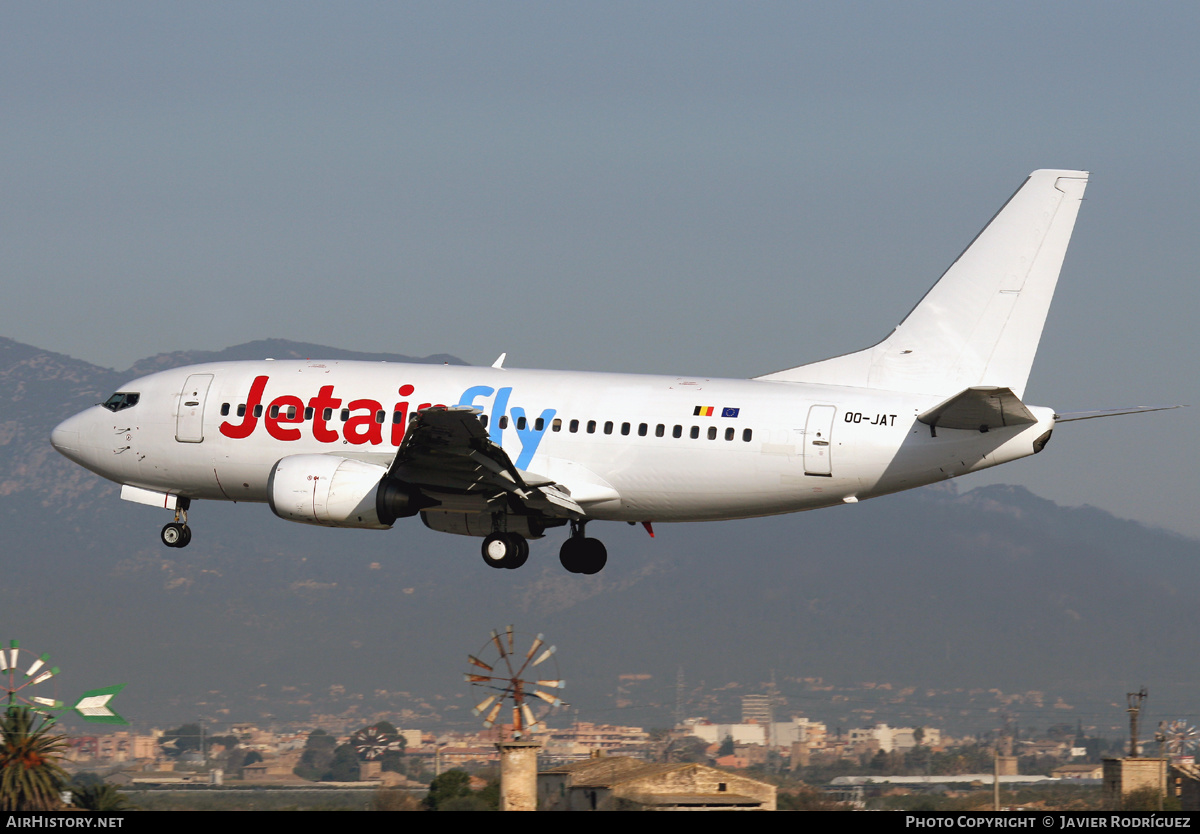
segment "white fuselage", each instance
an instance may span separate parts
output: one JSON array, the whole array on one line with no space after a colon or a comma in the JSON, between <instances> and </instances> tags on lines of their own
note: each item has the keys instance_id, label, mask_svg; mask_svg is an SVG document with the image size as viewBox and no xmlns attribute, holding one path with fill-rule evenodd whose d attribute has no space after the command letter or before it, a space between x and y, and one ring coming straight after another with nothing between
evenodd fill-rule
<instances>
[{"instance_id":1,"label":"white fuselage","mask_svg":"<svg viewBox=\"0 0 1200 834\"><path fill-rule=\"evenodd\" d=\"M592 519L675 522L740 518L806 510L859 500L939 481L1029 455L1055 422L1050 409L1033 409L1037 423L986 432L940 428L935 432L915 418L946 396L802 383L339 361L274 361L213 363L163 372L133 381L120 390L138 394L137 405L114 411L98 406L65 421L55 430L54 445L74 460L111 481L185 498L267 502L269 477L277 462L290 455L329 454L388 466L414 413L431 405L472 406L480 410L492 440L502 446L518 470L565 485Z\"/></svg>"}]
</instances>

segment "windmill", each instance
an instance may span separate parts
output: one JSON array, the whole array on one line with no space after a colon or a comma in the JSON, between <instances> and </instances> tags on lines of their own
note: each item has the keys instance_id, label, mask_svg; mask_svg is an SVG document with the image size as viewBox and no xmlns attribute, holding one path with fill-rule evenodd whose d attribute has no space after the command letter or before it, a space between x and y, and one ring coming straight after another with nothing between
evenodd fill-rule
<instances>
[{"instance_id":1,"label":"windmill","mask_svg":"<svg viewBox=\"0 0 1200 834\"><path fill-rule=\"evenodd\" d=\"M1195 727L1190 725L1182 719L1177 719L1165 724L1161 730L1167 753L1171 758L1188 756L1194 754L1200 737Z\"/></svg>"},{"instance_id":2,"label":"windmill","mask_svg":"<svg viewBox=\"0 0 1200 834\"><path fill-rule=\"evenodd\" d=\"M506 705L511 703L512 733L513 739L522 739L542 722L530 705L542 706L537 701L550 705L542 709L543 716L552 708L563 705L563 701L555 695L544 691L565 688L565 681L560 678L554 657L556 646L545 647L544 636L539 633L522 656L517 652L514 628L510 626L502 632L493 630L489 640L476 655L468 655L468 662L473 668L463 676L475 692L485 695L472 710L475 715L484 717L484 726L490 728L495 725ZM536 670L548 662L549 666Z\"/></svg>"},{"instance_id":3,"label":"windmill","mask_svg":"<svg viewBox=\"0 0 1200 834\"><path fill-rule=\"evenodd\" d=\"M75 711L85 722L127 724L125 720L110 708L109 703L126 685L122 684L86 691L69 707L55 696L55 677L61 672L57 666L49 666L49 654L38 655L21 647L18 640L11 640L7 649L0 648L0 688L5 692L7 709L19 705L53 720L63 711Z\"/></svg>"}]
</instances>

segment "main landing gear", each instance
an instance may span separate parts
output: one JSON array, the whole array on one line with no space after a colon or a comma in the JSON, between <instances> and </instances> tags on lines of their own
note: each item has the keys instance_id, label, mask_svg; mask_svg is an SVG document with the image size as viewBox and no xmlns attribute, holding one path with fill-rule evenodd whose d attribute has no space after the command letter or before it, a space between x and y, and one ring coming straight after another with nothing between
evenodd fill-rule
<instances>
[{"instance_id":1,"label":"main landing gear","mask_svg":"<svg viewBox=\"0 0 1200 834\"><path fill-rule=\"evenodd\" d=\"M160 538L165 546L175 548L184 548L190 543L192 536L190 528L187 524L187 510L186 499L180 499L180 508L176 510L174 521L164 526L161 531Z\"/></svg>"},{"instance_id":2,"label":"main landing gear","mask_svg":"<svg viewBox=\"0 0 1200 834\"><path fill-rule=\"evenodd\" d=\"M525 537L517 533L499 532L493 532L484 538L481 549L483 560L491 567L499 569L515 569L520 567L527 561L529 554L529 546Z\"/></svg>"},{"instance_id":3,"label":"main landing gear","mask_svg":"<svg viewBox=\"0 0 1200 834\"><path fill-rule=\"evenodd\" d=\"M584 532L585 521L571 521L571 536L564 542L560 550L560 562L567 571L578 574L593 575L603 569L607 561L607 550L600 540L585 537ZM526 538L519 533L496 530L483 539L481 550L483 560L490 567L498 569L515 569L524 565L529 556L529 545Z\"/></svg>"},{"instance_id":4,"label":"main landing gear","mask_svg":"<svg viewBox=\"0 0 1200 834\"><path fill-rule=\"evenodd\" d=\"M571 536L562 544L560 551L560 562L566 570L572 573L590 575L598 573L607 563L607 550L599 539L586 538L584 534L585 521L577 521L571 520Z\"/></svg>"}]
</instances>

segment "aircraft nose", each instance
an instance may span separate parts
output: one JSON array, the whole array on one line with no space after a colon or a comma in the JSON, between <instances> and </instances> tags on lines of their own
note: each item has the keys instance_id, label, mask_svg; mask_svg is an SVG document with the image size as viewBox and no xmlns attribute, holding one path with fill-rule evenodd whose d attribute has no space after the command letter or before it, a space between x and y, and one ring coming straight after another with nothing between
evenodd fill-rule
<instances>
[{"instance_id":1,"label":"aircraft nose","mask_svg":"<svg viewBox=\"0 0 1200 834\"><path fill-rule=\"evenodd\" d=\"M53 447L67 458L78 463L83 463L82 457L85 451L83 440L83 434L85 418L83 413L79 413L65 420L53 429L50 440Z\"/></svg>"}]
</instances>

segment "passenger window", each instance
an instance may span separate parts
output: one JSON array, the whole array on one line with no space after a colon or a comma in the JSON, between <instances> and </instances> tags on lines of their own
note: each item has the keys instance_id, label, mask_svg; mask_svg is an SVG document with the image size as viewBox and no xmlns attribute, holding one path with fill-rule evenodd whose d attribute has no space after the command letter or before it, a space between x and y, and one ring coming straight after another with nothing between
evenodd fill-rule
<instances>
[{"instance_id":1,"label":"passenger window","mask_svg":"<svg viewBox=\"0 0 1200 834\"><path fill-rule=\"evenodd\" d=\"M559 418L555 418L552 422L552 432L560 432L562 427L562 420Z\"/></svg>"},{"instance_id":2,"label":"passenger window","mask_svg":"<svg viewBox=\"0 0 1200 834\"><path fill-rule=\"evenodd\" d=\"M696 426L691 427L690 435L691 439L699 439L699 428L700 427Z\"/></svg>"},{"instance_id":3,"label":"passenger window","mask_svg":"<svg viewBox=\"0 0 1200 834\"><path fill-rule=\"evenodd\" d=\"M664 436L665 432L665 424L657 424L655 431L655 436L660 438Z\"/></svg>"},{"instance_id":4,"label":"passenger window","mask_svg":"<svg viewBox=\"0 0 1200 834\"><path fill-rule=\"evenodd\" d=\"M519 430L525 430L526 426L526 418L523 416L517 418L515 426Z\"/></svg>"},{"instance_id":5,"label":"passenger window","mask_svg":"<svg viewBox=\"0 0 1200 834\"><path fill-rule=\"evenodd\" d=\"M316 409L310 406L306 408L304 414L304 420L308 421L312 420Z\"/></svg>"},{"instance_id":6,"label":"passenger window","mask_svg":"<svg viewBox=\"0 0 1200 834\"><path fill-rule=\"evenodd\" d=\"M269 416L273 419L277 419L279 415L279 405L272 405L269 410Z\"/></svg>"},{"instance_id":7,"label":"passenger window","mask_svg":"<svg viewBox=\"0 0 1200 834\"><path fill-rule=\"evenodd\" d=\"M288 407L287 414L287 420L295 422L297 411L297 407L293 405Z\"/></svg>"},{"instance_id":8,"label":"passenger window","mask_svg":"<svg viewBox=\"0 0 1200 834\"><path fill-rule=\"evenodd\" d=\"M481 414L479 419L482 426L486 428L488 426L489 418L487 414Z\"/></svg>"},{"instance_id":9,"label":"passenger window","mask_svg":"<svg viewBox=\"0 0 1200 834\"><path fill-rule=\"evenodd\" d=\"M709 440L715 440L717 437L717 429L714 425L708 428L707 436Z\"/></svg>"},{"instance_id":10,"label":"passenger window","mask_svg":"<svg viewBox=\"0 0 1200 834\"><path fill-rule=\"evenodd\" d=\"M322 419L327 422L332 419L333 409L328 407L323 410L323 414Z\"/></svg>"},{"instance_id":11,"label":"passenger window","mask_svg":"<svg viewBox=\"0 0 1200 834\"><path fill-rule=\"evenodd\" d=\"M742 438L744 442L750 442L752 438L752 429L747 428L743 430Z\"/></svg>"},{"instance_id":12,"label":"passenger window","mask_svg":"<svg viewBox=\"0 0 1200 834\"><path fill-rule=\"evenodd\" d=\"M401 423L403 419L404 412L397 410L393 412L392 419L392 423L397 425Z\"/></svg>"},{"instance_id":13,"label":"passenger window","mask_svg":"<svg viewBox=\"0 0 1200 834\"><path fill-rule=\"evenodd\" d=\"M631 425L627 422L623 422L621 426L621 435L625 436L629 435L631 429Z\"/></svg>"},{"instance_id":14,"label":"passenger window","mask_svg":"<svg viewBox=\"0 0 1200 834\"><path fill-rule=\"evenodd\" d=\"M735 434L735 429L732 427L727 427L725 434L725 440L730 441L734 440Z\"/></svg>"},{"instance_id":15,"label":"passenger window","mask_svg":"<svg viewBox=\"0 0 1200 834\"><path fill-rule=\"evenodd\" d=\"M237 417L244 417L246 410L246 404L238 404L237 411Z\"/></svg>"},{"instance_id":16,"label":"passenger window","mask_svg":"<svg viewBox=\"0 0 1200 834\"><path fill-rule=\"evenodd\" d=\"M502 431L508 427L508 419L507 414L499 418L498 426Z\"/></svg>"},{"instance_id":17,"label":"passenger window","mask_svg":"<svg viewBox=\"0 0 1200 834\"><path fill-rule=\"evenodd\" d=\"M380 410L376 412L375 419L376 424L383 424L386 418L386 414L384 410Z\"/></svg>"},{"instance_id":18,"label":"passenger window","mask_svg":"<svg viewBox=\"0 0 1200 834\"><path fill-rule=\"evenodd\" d=\"M639 436L646 436L648 432L648 425L644 423L639 424L638 433Z\"/></svg>"},{"instance_id":19,"label":"passenger window","mask_svg":"<svg viewBox=\"0 0 1200 834\"><path fill-rule=\"evenodd\" d=\"M572 433L577 433L579 428L579 419L572 419L569 424L569 431Z\"/></svg>"},{"instance_id":20,"label":"passenger window","mask_svg":"<svg viewBox=\"0 0 1200 834\"><path fill-rule=\"evenodd\" d=\"M342 409L340 413L340 421L344 422L348 421L349 417L349 409Z\"/></svg>"},{"instance_id":21,"label":"passenger window","mask_svg":"<svg viewBox=\"0 0 1200 834\"><path fill-rule=\"evenodd\" d=\"M254 406L253 413L254 418L261 418L263 411L263 406L260 404Z\"/></svg>"},{"instance_id":22,"label":"passenger window","mask_svg":"<svg viewBox=\"0 0 1200 834\"><path fill-rule=\"evenodd\" d=\"M595 420L590 420L587 424L587 433L591 434L595 432L597 424Z\"/></svg>"},{"instance_id":23,"label":"passenger window","mask_svg":"<svg viewBox=\"0 0 1200 834\"><path fill-rule=\"evenodd\" d=\"M230 409L230 403L223 403L220 412L221 416L228 416Z\"/></svg>"},{"instance_id":24,"label":"passenger window","mask_svg":"<svg viewBox=\"0 0 1200 834\"><path fill-rule=\"evenodd\" d=\"M612 434L614 425L612 421L606 421L604 425L604 434L608 435Z\"/></svg>"},{"instance_id":25,"label":"passenger window","mask_svg":"<svg viewBox=\"0 0 1200 834\"><path fill-rule=\"evenodd\" d=\"M544 418L540 417L535 420L534 428L536 432L544 432L545 425Z\"/></svg>"},{"instance_id":26,"label":"passenger window","mask_svg":"<svg viewBox=\"0 0 1200 834\"><path fill-rule=\"evenodd\" d=\"M675 425L673 429L673 438L682 438L682 425Z\"/></svg>"}]
</instances>

